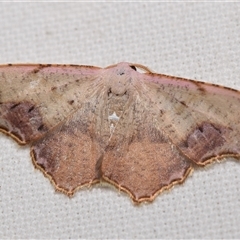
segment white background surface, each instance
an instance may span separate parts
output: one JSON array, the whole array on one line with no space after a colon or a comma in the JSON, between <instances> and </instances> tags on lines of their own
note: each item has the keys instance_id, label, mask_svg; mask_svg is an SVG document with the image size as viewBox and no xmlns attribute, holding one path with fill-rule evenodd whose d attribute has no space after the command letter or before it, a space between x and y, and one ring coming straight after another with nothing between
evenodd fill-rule
<instances>
[{"instance_id":1,"label":"white background surface","mask_svg":"<svg viewBox=\"0 0 240 240\"><path fill-rule=\"evenodd\" d=\"M64 63L94 65L103 67L123 61L143 64L157 72L210 82L240 89L240 5L225 3L159 3L24 3L0 3L0 63ZM35 170L31 161L28 147L20 147L11 139L1 134L0 139L0 238L146 238L240 238L240 161L228 160L194 172L183 185L177 186L172 190L157 197L153 203L135 206L127 195L108 187L94 187L90 190L81 190L71 199L62 194L55 192L48 179L39 171Z\"/></svg>"}]
</instances>

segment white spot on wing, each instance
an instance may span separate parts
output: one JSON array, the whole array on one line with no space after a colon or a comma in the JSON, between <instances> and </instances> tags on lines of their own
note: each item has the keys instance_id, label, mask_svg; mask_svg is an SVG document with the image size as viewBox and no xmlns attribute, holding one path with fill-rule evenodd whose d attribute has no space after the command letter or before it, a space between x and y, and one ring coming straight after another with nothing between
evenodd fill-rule
<instances>
[{"instance_id":1,"label":"white spot on wing","mask_svg":"<svg viewBox=\"0 0 240 240\"><path fill-rule=\"evenodd\" d=\"M112 123L110 126L110 134L112 135L114 131L115 127Z\"/></svg>"},{"instance_id":2,"label":"white spot on wing","mask_svg":"<svg viewBox=\"0 0 240 240\"><path fill-rule=\"evenodd\" d=\"M116 125L115 127L117 121L118 123L119 120L121 118L117 116L116 112L113 112L113 114L109 116L108 117L109 122L110 126L110 134L112 135L114 132Z\"/></svg>"},{"instance_id":3,"label":"white spot on wing","mask_svg":"<svg viewBox=\"0 0 240 240\"><path fill-rule=\"evenodd\" d=\"M116 115L115 111L113 114L108 117L108 120L118 121L119 119L120 118Z\"/></svg>"}]
</instances>

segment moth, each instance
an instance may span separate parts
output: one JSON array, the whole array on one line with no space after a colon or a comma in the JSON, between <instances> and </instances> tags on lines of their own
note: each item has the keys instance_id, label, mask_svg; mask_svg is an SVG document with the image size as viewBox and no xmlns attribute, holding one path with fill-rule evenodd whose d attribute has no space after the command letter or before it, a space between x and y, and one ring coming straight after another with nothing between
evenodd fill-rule
<instances>
[{"instance_id":1,"label":"moth","mask_svg":"<svg viewBox=\"0 0 240 240\"><path fill-rule=\"evenodd\" d=\"M104 68L89 66L67 65L27 65L21 64L15 65L9 64L0 66L0 128L2 132L10 136L20 144L28 144L31 148L31 155L34 166L42 171L45 176L50 179L56 190L71 196L80 188L105 181L128 193L134 202L151 201L161 192L183 182L196 166L204 166L225 157L240 158L240 91L212 84L159 74L153 73L146 67L141 65L124 62ZM137 71L142 68L143 72Z\"/></svg>"}]
</instances>

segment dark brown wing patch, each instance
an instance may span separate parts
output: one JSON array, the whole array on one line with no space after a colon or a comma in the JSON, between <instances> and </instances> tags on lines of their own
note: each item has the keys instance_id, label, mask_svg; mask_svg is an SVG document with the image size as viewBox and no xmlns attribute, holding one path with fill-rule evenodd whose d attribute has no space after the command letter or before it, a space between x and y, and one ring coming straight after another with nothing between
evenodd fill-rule
<instances>
[{"instance_id":1,"label":"dark brown wing patch","mask_svg":"<svg viewBox=\"0 0 240 240\"><path fill-rule=\"evenodd\" d=\"M36 106L29 102L10 102L8 103L4 103L0 104L0 117L1 115L0 123L0 127L6 134L12 135L16 138L19 143L24 144L39 138L48 131L48 128L43 124L41 115Z\"/></svg>"}]
</instances>

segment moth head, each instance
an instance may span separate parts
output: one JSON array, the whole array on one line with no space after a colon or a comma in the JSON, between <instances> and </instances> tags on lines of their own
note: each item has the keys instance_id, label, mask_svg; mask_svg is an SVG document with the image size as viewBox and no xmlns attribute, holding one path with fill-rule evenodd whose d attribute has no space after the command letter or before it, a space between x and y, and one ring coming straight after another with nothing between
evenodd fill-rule
<instances>
[{"instance_id":1,"label":"moth head","mask_svg":"<svg viewBox=\"0 0 240 240\"><path fill-rule=\"evenodd\" d=\"M106 70L106 76L108 80L108 84L109 92L110 92L115 95L120 96L125 95L130 88L131 90L132 73L136 71L127 63L119 63L119 64L109 67Z\"/></svg>"}]
</instances>

